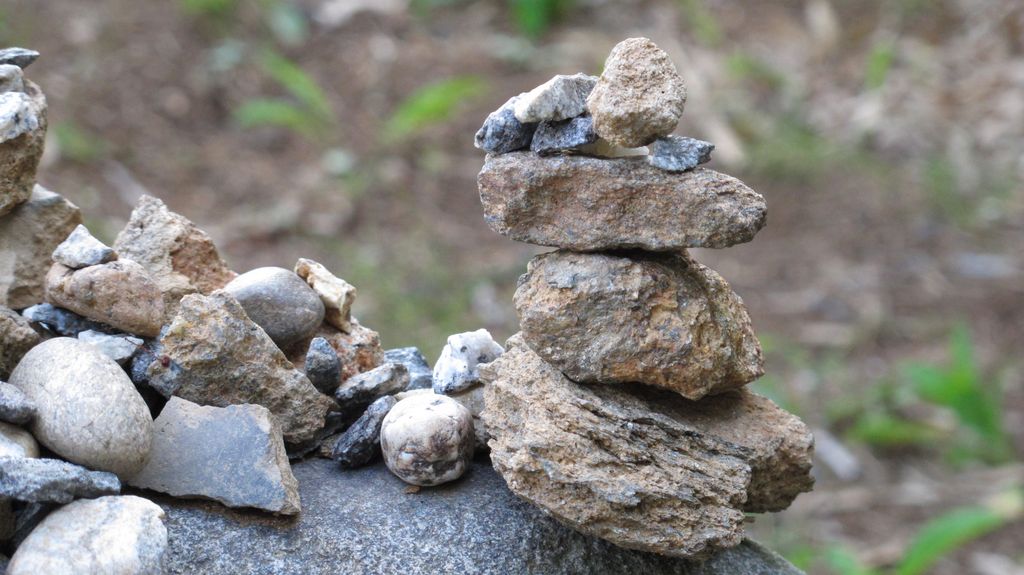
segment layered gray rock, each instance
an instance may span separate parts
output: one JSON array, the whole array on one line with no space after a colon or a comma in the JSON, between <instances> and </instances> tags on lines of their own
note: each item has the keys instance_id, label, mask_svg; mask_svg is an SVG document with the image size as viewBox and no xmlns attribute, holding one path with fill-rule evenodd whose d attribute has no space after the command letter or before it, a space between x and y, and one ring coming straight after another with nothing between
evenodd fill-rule
<instances>
[{"instance_id":1,"label":"layered gray rock","mask_svg":"<svg viewBox=\"0 0 1024 575\"><path fill-rule=\"evenodd\" d=\"M0 93L0 216L4 216L31 197L36 180L36 172L42 155L47 127L47 105L45 96L38 86L31 81L18 79L9 83L8 88L14 90Z\"/></svg>"},{"instance_id":2,"label":"layered gray rock","mask_svg":"<svg viewBox=\"0 0 1024 575\"><path fill-rule=\"evenodd\" d=\"M164 320L164 302L160 289L144 268L135 262L127 259L121 259L109 263L91 266L76 270L55 262L46 276L46 298L49 303L68 309L87 318L130 333L146 337L155 337L159 332Z\"/></svg>"},{"instance_id":3,"label":"layered gray rock","mask_svg":"<svg viewBox=\"0 0 1024 575\"><path fill-rule=\"evenodd\" d=\"M39 51L17 47L9 47L0 50L0 64L8 64L17 66L24 69L33 63L40 55Z\"/></svg>"},{"instance_id":4,"label":"layered gray rock","mask_svg":"<svg viewBox=\"0 0 1024 575\"><path fill-rule=\"evenodd\" d=\"M487 116L482 126L475 134L475 147L490 153L501 154L528 148L534 135L537 125L536 123L522 123L515 117L514 110L517 101L526 94L521 94L511 98L499 108Z\"/></svg>"},{"instance_id":5,"label":"layered gray rock","mask_svg":"<svg viewBox=\"0 0 1024 575\"><path fill-rule=\"evenodd\" d=\"M403 364L391 363L386 363L369 371L358 374L348 379L334 392L334 397L344 411L358 410L383 396L393 394L404 390L408 386L409 380L408 370Z\"/></svg>"},{"instance_id":6,"label":"layered gray rock","mask_svg":"<svg viewBox=\"0 0 1024 575\"><path fill-rule=\"evenodd\" d=\"M393 396L384 396L374 401L359 418L345 432L340 435L332 446L330 456L339 463L344 470L359 467L370 462L381 453L380 440L380 434L383 420L397 401Z\"/></svg>"},{"instance_id":7,"label":"layered gray rock","mask_svg":"<svg viewBox=\"0 0 1024 575\"><path fill-rule=\"evenodd\" d=\"M110 262L118 259L115 251L101 242L93 236L84 225L78 225L72 232L54 251L52 255L53 261L72 269L76 269Z\"/></svg>"},{"instance_id":8,"label":"layered gray rock","mask_svg":"<svg viewBox=\"0 0 1024 575\"><path fill-rule=\"evenodd\" d=\"M658 139L651 145L650 154L648 158L650 164L659 169L676 172L691 170L701 164L710 161L712 152L715 146L709 142L692 138L669 135Z\"/></svg>"},{"instance_id":9,"label":"layered gray rock","mask_svg":"<svg viewBox=\"0 0 1024 575\"><path fill-rule=\"evenodd\" d=\"M83 467L55 459L41 459L21 457L1 457L0 462L0 497L29 502L39 502L68 503L77 498L92 498L120 493L121 485L116 475L112 473L99 471L91 471Z\"/></svg>"},{"instance_id":10,"label":"layered gray rock","mask_svg":"<svg viewBox=\"0 0 1024 575\"><path fill-rule=\"evenodd\" d=\"M0 305L18 310L43 302L45 277L51 266L51 253L82 220L79 208L60 196L36 184L28 201L18 206L0 220Z\"/></svg>"},{"instance_id":11,"label":"layered gray rock","mask_svg":"<svg viewBox=\"0 0 1024 575\"><path fill-rule=\"evenodd\" d=\"M251 320L261 327L280 348L285 349L297 342L311 337L324 320L325 308L318 295L305 281L292 271L276 267L263 267L241 274L226 285L223 290L232 295L242 307Z\"/></svg>"},{"instance_id":12,"label":"layered gray rock","mask_svg":"<svg viewBox=\"0 0 1024 575\"><path fill-rule=\"evenodd\" d=\"M314 459L297 463L293 469L299 482L304 510L298 520L268 519L206 502L190 502L161 497L156 500L165 509L170 540L167 571L172 574L236 575L278 575L285 572L312 575L402 573L408 575L432 575L440 573L578 575L619 575L627 573L659 575L800 575L800 571L754 542L745 541L700 563L624 549L570 530L512 494L487 462L476 462L462 480L412 494L380 464L340 473L333 461Z\"/></svg>"},{"instance_id":13,"label":"layered gray rock","mask_svg":"<svg viewBox=\"0 0 1024 575\"><path fill-rule=\"evenodd\" d=\"M519 241L580 251L596 251L637 248L652 251L676 251L691 247L721 248L750 241L765 223L767 207L764 198L733 177L702 168L680 173L667 172L651 166L642 157L609 159L580 156L540 156L525 151L488 156L477 180L486 221L492 230Z\"/></svg>"},{"instance_id":14,"label":"layered gray rock","mask_svg":"<svg viewBox=\"0 0 1024 575\"><path fill-rule=\"evenodd\" d=\"M393 363L399 363L405 366L409 373L409 383L406 388L406 390L432 388L432 370L426 358L418 348L414 347L406 347L387 350L384 353L385 361Z\"/></svg>"},{"instance_id":15,"label":"layered gray rock","mask_svg":"<svg viewBox=\"0 0 1024 575\"><path fill-rule=\"evenodd\" d=\"M36 415L36 407L35 403L17 387L5 382L0 381L0 421L21 425L29 422Z\"/></svg>"},{"instance_id":16,"label":"layered gray rock","mask_svg":"<svg viewBox=\"0 0 1024 575\"><path fill-rule=\"evenodd\" d=\"M116 331L110 326L91 320L73 312L47 303L41 303L29 307L22 311L22 316L30 321L38 324L47 331L57 335L69 337L76 337L84 331L93 331L99 333L112 333Z\"/></svg>"},{"instance_id":17,"label":"layered gray rock","mask_svg":"<svg viewBox=\"0 0 1024 575\"><path fill-rule=\"evenodd\" d=\"M639 382L670 389L692 400L740 387L764 374L762 352L743 303L720 275L684 254L633 253L626 255L579 253L562 250L539 255L531 261L514 297L524 340L535 352L575 381L607 383Z\"/></svg>"},{"instance_id":18,"label":"layered gray rock","mask_svg":"<svg viewBox=\"0 0 1024 575\"><path fill-rule=\"evenodd\" d=\"M267 409L255 404L231 405L223 408L200 405L172 396L154 423L153 448L147 465L127 482L131 486L153 490L179 497L196 497L216 500L230 507L250 507L286 515L298 514L300 510L298 486L291 470L279 426Z\"/></svg>"},{"instance_id":19,"label":"layered gray rock","mask_svg":"<svg viewBox=\"0 0 1024 575\"><path fill-rule=\"evenodd\" d=\"M593 119L589 116L579 116L571 119L555 122L543 122L538 126L530 145L530 151L544 155L564 150L571 150L595 142L598 137L593 127Z\"/></svg>"},{"instance_id":20,"label":"layered gray rock","mask_svg":"<svg viewBox=\"0 0 1024 575\"><path fill-rule=\"evenodd\" d=\"M41 341L41 337L32 327L30 323L16 312L0 304L0 380L7 379L17 364L27 352Z\"/></svg>"}]
</instances>

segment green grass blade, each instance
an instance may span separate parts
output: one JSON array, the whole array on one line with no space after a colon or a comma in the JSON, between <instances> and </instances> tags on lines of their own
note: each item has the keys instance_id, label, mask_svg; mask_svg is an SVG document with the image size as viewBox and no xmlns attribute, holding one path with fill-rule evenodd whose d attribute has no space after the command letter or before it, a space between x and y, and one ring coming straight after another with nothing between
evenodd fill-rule
<instances>
[{"instance_id":1,"label":"green grass blade","mask_svg":"<svg viewBox=\"0 0 1024 575\"><path fill-rule=\"evenodd\" d=\"M314 135L316 125L307 113L289 102L277 100L256 99L248 101L234 111L233 116L236 122L244 128L248 128L265 126L284 127L308 136Z\"/></svg>"},{"instance_id":2,"label":"green grass blade","mask_svg":"<svg viewBox=\"0 0 1024 575\"><path fill-rule=\"evenodd\" d=\"M938 560L969 542L995 530L1011 519L1007 514L986 507L979 506L956 509L927 523L916 536L897 569L894 575L921 575Z\"/></svg>"},{"instance_id":3,"label":"green grass blade","mask_svg":"<svg viewBox=\"0 0 1024 575\"><path fill-rule=\"evenodd\" d=\"M459 105L470 99L478 97L487 90L483 80L473 76L462 76L447 79L425 86L417 90L397 107L385 126L385 137L389 139L401 139L430 125L445 121L453 114Z\"/></svg>"},{"instance_id":4,"label":"green grass blade","mask_svg":"<svg viewBox=\"0 0 1024 575\"><path fill-rule=\"evenodd\" d=\"M328 99L315 80L295 63L272 50L268 50L263 53L260 63L264 71L307 108L312 113L320 119L333 122L334 117Z\"/></svg>"}]
</instances>

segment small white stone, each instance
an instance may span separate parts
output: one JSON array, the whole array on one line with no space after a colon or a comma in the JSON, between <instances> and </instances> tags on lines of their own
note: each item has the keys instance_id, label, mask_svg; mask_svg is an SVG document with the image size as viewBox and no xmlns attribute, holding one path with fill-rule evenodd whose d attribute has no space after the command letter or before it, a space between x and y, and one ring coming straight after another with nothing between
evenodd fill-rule
<instances>
[{"instance_id":1,"label":"small white stone","mask_svg":"<svg viewBox=\"0 0 1024 575\"><path fill-rule=\"evenodd\" d=\"M527 123L564 120L581 115L586 109L586 99L598 81L597 77L580 73L573 75L557 75L547 82L520 96L514 105L514 116L519 122Z\"/></svg>"},{"instance_id":2,"label":"small white stone","mask_svg":"<svg viewBox=\"0 0 1024 575\"><path fill-rule=\"evenodd\" d=\"M113 335L91 330L87 330L78 334L77 339L94 346L123 367L144 343L142 339L124 334Z\"/></svg>"},{"instance_id":3,"label":"small white stone","mask_svg":"<svg viewBox=\"0 0 1024 575\"><path fill-rule=\"evenodd\" d=\"M84 225L79 224L65 240L57 246L52 255L52 260L72 269L78 269L110 262L118 259L115 251L101 242L93 236Z\"/></svg>"},{"instance_id":4,"label":"small white stone","mask_svg":"<svg viewBox=\"0 0 1024 575\"><path fill-rule=\"evenodd\" d=\"M468 468L475 446L475 440L472 415L463 405L449 397L428 393L416 393L398 402L390 411L383 421L381 431L381 446L387 468L402 480L413 485L430 486L442 484L459 478Z\"/></svg>"},{"instance_id":5,"label":"small white stone","mask_svg":"<svg viewBox=\"0 0 1024 575\"><path fill-rule=\"evenodd\" d=\"M14 425L8 423L0 422L0 457L17 457L38 458L40 454L39 445L28 431Z\"/></svg>"},{"instance_id":6,"label":"small white stone","mask_svg":"<svg viewBox=\"0 0 1024 575\"><path fill-rule=\"evenodd\" d=\"M325 319L329 324L346 333L351 332L351 307L357 295L356 288L344 280L335 276L323 265L305 258L300 258L295 265L294 272L301 278L316 292L325 308Z\"/></svg>"},{"instance_id":7,"label":"small white stone","mask_svg":"<svg viewBox=\"0 0 1024 575\"><path fill-rule=\"evenodd\" d=\"M23 134L36 130L40 125L40 111L38 105L24 92L0 92L0 143L15 139Z\"/></svg>"},{"instance_id":8,"label":"small white stone","mask_svg":"<svg viewBox=\"0 0 1024 575\"><path fill-rule=\"evenodd\" d=\"M441 394L457 393L468 389L479 381L478 365L493 361L505 351L492 337L486 329L480 329L476 331L450 335L433 371L433 388L436 393Z\"/></svg>"},{"instance_id":9,"label":"small white stone","mask_svg":"<svg viewBox=\"0 0 1024 575\"><path fill-rule=\"evenodd\" d=\"M24 92L23 70L17 66L9 64L0 64L0 93L11 92Z\"/></svg>"}]
</instances>

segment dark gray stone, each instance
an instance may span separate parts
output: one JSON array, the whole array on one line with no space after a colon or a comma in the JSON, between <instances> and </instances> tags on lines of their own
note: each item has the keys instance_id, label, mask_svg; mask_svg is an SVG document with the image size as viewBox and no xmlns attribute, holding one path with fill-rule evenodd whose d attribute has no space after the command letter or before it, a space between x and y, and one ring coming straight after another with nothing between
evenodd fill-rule
<instances>
[{"instance_id":1,"label":"dark gray stone","mask_svg":"<svg viewBox=\"0 0 1024 575\"><path fill-rule=\"evenodd\" d=\"M338 462L343 469L351 469L365 465L380 455L380 434L383 421L386 415L398 401L392 396L386 396L378 399L371 404L360 418L339 437L332 450L331 457Z\"/></svg>"},{"instance_id":2,"label":"dark gray stone","mask_svg":"<svg viewBox=\"0 0 1024 575\"><path fill-rule=\"evenodd\" d=\"M482 126L475 135L475 147L490 153L501 154L528 148L537 127L536 123L522 123L514 116L514 108L516 103L523 94L511 98L497 110L489 114Z\"/></svg>"},{"instance_id":3,"label":"dark gray stone","mask_svg":"<svg viewBox=\"0 0 1024 575\"><path fill-rule=\"evenodd\" d=\"M72 269L78 269L110 262L118 259L115 251L101 242L93 236L84 225L79 224L65 240L57 246L52 255L52 260Z\"/></svg>"},{"instance_id":4,"label":"dark gray stone","mask_svg":"<svg viewBox=\"0 0 1024 575\"><path fill-rule=\"evenodd\" d=\"M21 543L42 520L51 512L60 506L60 504L54 503L15 503L14 509L15 525L13 536L5 543L4 551L11 555Z\"/></svg>"},{"instance_id":5,"label":"dark gray stone","mask_svg":"<svg viewBox=\"0 0 1024 575\"><path fill-rule=\"evenodd\" d=\"M595 142L599 138L593 128L593 119L589 116L579 116L571 119L554 122L543 122L538 126L531 143L531 151L543 155L574 148Z\"/></svg>"},{"instance_id":6,"label":"dark gray stone","mask_svg":"<svg viewBox=\"0 0 1024 575\"><path fill-rule=\"evenodd\" d=\"M95 331L103 333L112 333L117 332L114 328L86 318L80 315L65 309L56 307L48 303L43 303L28 307L22 311L22 316L30 321L40 324L49 331L57 335L69 337L76 337L83 331Z\"/></svg>"},{"instance_id":7,"label":"dark gray stone","mask_svg":"<svg viewBox=\"0 0 1024 575\"><path fill-rule=\"evenodd\" d=\"M336 391L334 396L343 411L359 410L381 397L402 391L407 387L409 380L409 373L405 365L397 363L386 363L371 370L352 377L345 381Z\"/></svg>"},{"instance_id":8,"label":"dark gray stone","mask_svg":"<svg viewBox=\"0 0 1024 575\"><path fill-rule=\"evenodd\" d=\"M385 351L385 361L393 363L399 363L405 365L409 373L410 381L405 390L432 388L432 370L425 356L415 347L406 347L393 349Z\"/></svg>"},{"instance_id":9,"label":"dark gray stone","mask_svg":"<svg viewBox=\"0 0 1024 575\"><path fill-rule=\"evenodd\" d=\"M655 141L651 146L648 158L651 165L660 169L672 172L680 172L690 170L703 163L710 161L712 152L715 148L714 144L705 141L687 137L669 135Z\"/></svg>"},{"instance_id":10,"label":"dark gray stone","mask_svg":"<svg viewBox=\"0 0 1024 575\"><path fill-rule=\"evenodd\" d=\"M170 574L235 575L279 575L297 573L312 575L401 573L405 575L421 575L443 573L568 575L572 574L619 575L626 573L693 575L800 575L800 571L754 542L746 541L702 564L624 549L570 530L510 493L502 479L485 463L479 462L459 481L409 494L406 484L390 474L382 464L341 473L334 462L314 458L294 465L304 509L296 522L229 510L207 502L185 502L157 496L154 500L165 509L169 541L167 564ZM425 535L442 544L423 545Z\"/></svg>"},{"instance_id":11,"label":"dark gray stone","mask_svg":"<svg viewBox=\"0 0 1024 575\"><path fill-rule=\"evenodd\" d=\"M0 381L0 421L21 425L31 420L36 415L36 406L20 389L10 384Z\"/></svg>"},{"instance_id":12,"label":"dark gray stone","mask_svg":"<svg viewBox=\"0 0 1024 575\"><path fill-rule=\"evenodd\" d=\"M121 485L116 475L108 472L92 471L80 466L54 459L41 459L17 457L0 458L0 496L20 501L67 503L77 498L90 498L119 493Z\"/></svg>"},{"instance_id":13,"label":"dark gray stone","mask_svg":"<svg viewBox=\"0 0 1024 575\"><path fill-rule=\"evenodd\" d=\"M284 349L295 343L312 336L324 319L325 308L317 293L302 279L292 271L276 267L262 267L242 274L229 282L223 289L237 300L251 320L262 328L278 347Z\"/></svg>"},{"instance_id":14,"label":"dark gray stone","mask_svg":"<svg viewBox=\"0 0 1024 575\"><path fill-rule=\"evenodd\" d=\"M40 56L39 52L33 50L17 47L11 47L0 50L0 64L8 64L17 66L24 69L30 65Z\"/></svg>"},{"instance_id":15,"label":"dark gray stone","mask_svg":"<svg viewBox=\"0 0 1024 575\"><path fill-rule=\"evenodd\" d=\"M341 364L336 351L324 337L316 337L311 340L305 359L305 373L310 382L321 392L325 394L332 394L337 388L341 382Z\"/></svg>"}]
</instances>

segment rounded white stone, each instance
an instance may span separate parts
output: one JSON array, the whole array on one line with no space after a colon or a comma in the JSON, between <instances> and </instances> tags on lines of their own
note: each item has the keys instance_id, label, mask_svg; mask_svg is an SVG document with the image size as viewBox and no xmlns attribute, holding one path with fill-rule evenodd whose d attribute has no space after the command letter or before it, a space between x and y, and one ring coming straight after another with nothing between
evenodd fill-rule
<instances>
[{"instance_id":1,"label":"rounded white stone","mask_svg":"<svg viewBox=\"0 0 1024 575\"><path fill-rule=\"evenodd\" d=\"M0 457L19 457L38 458L40 454L39 445L29 432L17 426L4 422L0 422Z\"/></svg>"},{"instance_id":2,"label":"rounded white stone","mask_svg":"<svg viewBox=\"0 0 1024 575\"><path fill-rule=\"evenodd\" d=\"M384 419L381 431L381 445L386 465L390 471L407 483L423 486L439 485L459 478L467 469L474 451L475 439L472 415L464 406L451 398L441 395L425 393L412 395L398 402Z\"/></svg>"}]
</instances>

